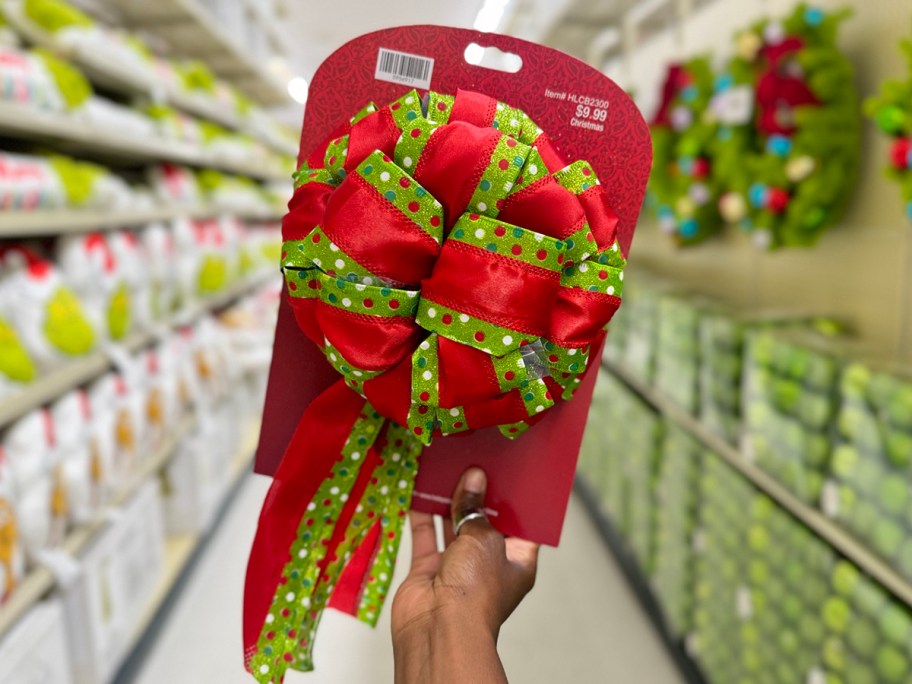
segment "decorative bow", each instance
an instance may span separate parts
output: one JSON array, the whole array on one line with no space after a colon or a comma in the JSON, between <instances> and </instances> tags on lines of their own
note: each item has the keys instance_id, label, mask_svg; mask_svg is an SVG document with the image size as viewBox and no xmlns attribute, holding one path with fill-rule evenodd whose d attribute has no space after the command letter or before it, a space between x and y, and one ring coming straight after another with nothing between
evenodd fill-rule
<instances>
[{"instance_id":1,"label":"decorative bow","mask_svg":"<svg viewBox=\"0 0 912 684\"><path fill-rule=\"evenodd\" d=\"M413 90L384 108L368 105L311 155L296 175L296 190L283 223L283 266L289 299L300 327L342 377L307 408L285 454L263 508L249 563L245 603L245 664L260 682L281 682L287 669L311 670L313 640L323 609L329 604L374 625L388 589L422 449L434 438L495 425L510 439L520 436L557 402L570 399L620 300L625 262L615 237L617 221L588 162L566 165L547 136L523 112L478 93L460 91L455 97L432 92L423 99Z\"/></svg>"}]
</instances>

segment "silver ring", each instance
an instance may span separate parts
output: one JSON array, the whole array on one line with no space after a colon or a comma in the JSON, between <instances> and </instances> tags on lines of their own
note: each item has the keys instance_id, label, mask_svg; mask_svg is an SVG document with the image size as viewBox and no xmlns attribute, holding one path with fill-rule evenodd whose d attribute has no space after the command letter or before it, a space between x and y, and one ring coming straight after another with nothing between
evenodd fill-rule
<instances>
[{"instance_id":1,"label":"silver ring","mask_svg":"<svg viewBox=\"0 0 912 684\"><path fill-rule=\"evenodd\" d=\"M462 527L468 522L473 520L482 519L487 520L487 517L483 511L477 509L468 513L462 517L456 522L454 522L453 527L454 535L458 536Z\"/></svg>"}]
</instances>

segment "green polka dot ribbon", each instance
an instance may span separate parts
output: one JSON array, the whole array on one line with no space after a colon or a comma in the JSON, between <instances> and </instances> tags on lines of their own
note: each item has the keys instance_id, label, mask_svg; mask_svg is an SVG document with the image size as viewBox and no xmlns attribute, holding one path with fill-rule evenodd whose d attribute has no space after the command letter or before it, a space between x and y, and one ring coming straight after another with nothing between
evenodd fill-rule
<instances>
[{"instance_id":1,"label":"green polka dot ribbon","mask_svg":"<svg viewBox=\"0 0 912 684\"><path fill-rule=\"evenodd\" d=\"M480 94L460 91L453 95L410 91L385 107L367 106L309 157L295 175L296 191L283 225L282 264L289 302L301 329L341 377L308 407L281 463L263 510L250 561L245 606L245 665L259 682L281 682L287 669L312 670L312 647L322 611L329 605L375 624L386 595L422 452L433 440L470 430L497 428L509 439L526 434L556 403L571 399L622 297L624 260L616 239L616 220L592 167L583 161L566 164L546 134L523 112Z\"/></svg>"}]
</instances>

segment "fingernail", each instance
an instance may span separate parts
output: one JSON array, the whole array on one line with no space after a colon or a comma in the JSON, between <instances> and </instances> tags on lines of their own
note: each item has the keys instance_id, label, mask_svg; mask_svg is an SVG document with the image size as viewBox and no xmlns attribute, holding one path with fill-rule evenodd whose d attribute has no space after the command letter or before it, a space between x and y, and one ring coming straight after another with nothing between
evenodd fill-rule
<instances>
[{"instance_id":1,"label":"fingernail","mask_svg":"<svg viewBox=\"0 0 912 684\"><path fill-rule=\"evenodd\" d=\"M486 474L481 468L470 468L464 475L464 487L467 492L475 494L480 494L484 493L486 485Z\"/></svg>"}]
</instances>

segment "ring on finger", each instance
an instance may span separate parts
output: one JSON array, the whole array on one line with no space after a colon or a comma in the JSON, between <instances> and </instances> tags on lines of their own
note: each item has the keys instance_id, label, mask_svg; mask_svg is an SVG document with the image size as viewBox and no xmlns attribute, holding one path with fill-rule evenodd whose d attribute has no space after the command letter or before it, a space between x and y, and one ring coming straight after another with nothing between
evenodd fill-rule
<instances>
[{"instance_id":1,"label":"ring on finger","mask_svg":"<svg viewBox=\"0 0 912 684\"><path fill-rule=\"evenodd\" d=\"M458 536L462 527L467 523L473 520L478 520L480 519L487 520L487 517L482 509L471 509L460 517L458 520L454 520L453 527L454 535Z\"/></svg>"}]
</instances>

